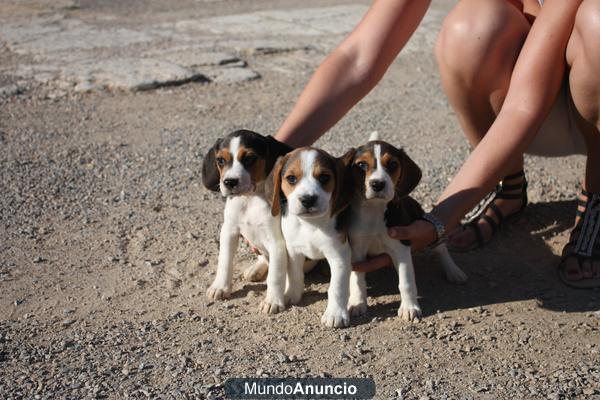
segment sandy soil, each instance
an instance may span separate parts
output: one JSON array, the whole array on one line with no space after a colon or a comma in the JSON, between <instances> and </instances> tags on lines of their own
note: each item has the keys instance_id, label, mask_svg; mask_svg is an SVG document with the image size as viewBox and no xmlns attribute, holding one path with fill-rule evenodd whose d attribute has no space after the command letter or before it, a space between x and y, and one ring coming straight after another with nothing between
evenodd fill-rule
<instances>
[{"instance_id":1,"label":"sandy soil","mask_svg":"<svg viewBox=\"0 0 600 400\"><path fill-rule=\"evenodd\" d=\"M419 323L406 323L395 317L399 302L393 269L369 274L369 316L354 319L350 328L336 331L319 325L325 305L328 280L325 266L309 275L303 303L275 316L260 315L257 309L266 284L244 282L240 273L254 258L244 246L239 253L232 300L210 303L204 294L214 275L224 200L201 187L200 171L203 154L216 138L240 126L271 134L279 127L307 79L326 53L311 49L245 58L262 79L236 85L194 83L139 93L99 92L53 96L53 87L30 85L24 93L0 98L0 398L218 398L226 378L247 376L342 377L374 377L379 398L598 398L600 391L599 347L600 291L576 291L560 284L555 270L574 215L574 199L583 165L582 157L555 159L526 158L532 204L485 249L454 256L470 278L464 287L447 284L433 256L426 252L414 255L423 317ZM428 208L470 151L443 94L430 48L398 58L378 88L317 144L336 154L365 141L372 130L406 149L424 170L424 178L414 195ZM175 8L159 1L119 2L81 1L74 13L88 17L113 14L112 24L130 25L202 15L218 15L263 9L299 7L296 1L188 1ZM27 58L0 46L0 66L15 65ZM0 84L13 84L13 77L0 73ZM334 1L308 1L306 6L332 5ZM448 10L451 1L435 4L437 10Z\"/></svg>"}]
</instances>

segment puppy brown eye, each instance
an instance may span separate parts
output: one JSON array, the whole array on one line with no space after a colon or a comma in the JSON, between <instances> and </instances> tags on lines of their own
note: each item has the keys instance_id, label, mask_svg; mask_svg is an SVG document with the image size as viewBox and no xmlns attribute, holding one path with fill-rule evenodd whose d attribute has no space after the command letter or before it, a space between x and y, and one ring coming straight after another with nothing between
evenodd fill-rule
<instances>
[{"instance_id":1,"label":"puppy brown eye","mask_svg":"<svg viewBox=\"0 0 600 400\"><path fill-rule=\"evenodd\" d=\"M297 178L293 175L289 175L284 179L291 185L295 185L297 181Z\"/></svg>"},{"instance_id":2,"label":"puppy brown eye","mask_svg":"<svg viewBox=\"0 0 600 400\"><path fill-rule=\"evenodd\" d=\"M355 164L358 168L359 168L364 171L366 171L368 167L367 163L366 163L362 161L359 162Z\"/></svg>"},{"instance_id":3,"label":"puppy brown eye","mask_svg":"<svg viewBox=\"0 0 600 400\"><path fill-rule=\"evenodd\" d=\"M319 178L317 178L320 183L324 185L325 184L326 184L330 181L331 177L331 176L326 174L322 174L317 177Z\"/></svg>"},{"instance_id":4,"label":"puppy brown eye","mask_svg":"<svg viewBox=\"0 0 600 400\"><path fill-rule=\"evenodd\" d=\"M242 163L245 167L249 167L253 165L256 161L257 160L257 156L253 155L249 155L244 157L243 156Z\"/></svg>"},{"instance_id":5,"label":"puppy brown eye","mask_svg":"<svg viewBox=\"0 0 600 400\"><path fill-rule=\"evenodd\" d=\"M225 164L225 159L221 157L217 157L216 160L217 164L221 167L223 167Z\"/></svg>"},{"instance_id":6,"label":"puppy brown eye","mask_svg":"<svg viewBox=\"0 0 600 400\"><path fill-rule=\"evenodd\" d=\"M391 171L395 170L398 166L398 163L395 161L390 161L387 165L387 169Z\"/></svg>"}]
</instances>

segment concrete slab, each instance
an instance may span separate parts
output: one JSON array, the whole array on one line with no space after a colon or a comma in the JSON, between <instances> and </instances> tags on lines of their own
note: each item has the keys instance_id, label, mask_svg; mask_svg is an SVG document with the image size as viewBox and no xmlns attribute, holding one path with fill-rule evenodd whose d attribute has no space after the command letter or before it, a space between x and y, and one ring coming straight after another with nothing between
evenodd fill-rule
<instances>
[{"instance_id":1,"label":"concrete slab","mask_svg":"<svg viewBox=\"0 0 600 400\"><path fill-rule=\"evenodd\" d=\"M349 32L365 13L368 7L361 5L342 5L333 7L300 9L280 11L276 10L207 18L198 20L191 20L181 21L175 24L176 29L183 32L209 32L219 35L232 35L247 34L262 37L273 37L278 35L295 36L316 36L329 33L340 34Z\"/></svg>"},{"instance_id":2,"label":"concrete slab","mask_svg":"<svg viewBox=\"0 0 600 400\"><path fill-rule=\"evenodd\" d=\"M99 89L103 88L136 91L147 90L162 86L182 84L187 82L207 80L206 76L194 70L182 67L176 64L154 59L124 58L98 61L91 61L71 66L63 71L65 80L72 81L79 90Z\"/></svg>"},{"instance_id":3,"label":"concrete slab","mask_svg":"<svg viewBox=\"0 0 600 400\"><path fill-rule=\"evenodd\" d=\"M12 52L33 57L34 62L7 73L29 80L80 90L103 89L146 90L160 86L179 84L196 80L212 80L217 83L238 83L260 78L259 73L247 67L245 60L240 59L243 55L254 56L303 50L315 50L324 54L331 50L360 20L369 8L364 5L338 5L331 7L295 9L289 10L271 10L157 24L136 29L121 27L105 27L67 16L61 12L35 15L30 18L0 16L0 40L5 41ZM403 51L402 55L432 49L441 15L431 9L416 33Z\"/></svg>"},{"instance_id":4,"label":"concrete slab","mask_svg":"<svg viewBox=\"0 0 600 400\"><path fill-rule=\"evenodd\" d=\"M32 54L38 56L47 56L53 59L57 52L69 52L102 48L119 48L144 42L149 42L158 38L148 33L123 28L111 29L99 29L83 22L78 20L67 19L61 16L35 18L31 20L19 20L0 24L0 38L8 43L10 50L19 54Z\"/></svg>"},{"instance_id":5,"label":"concrete slab","mask_svg":"<svg viewBox=\"0 0 600 400\"><path fill-rule=\"evenodd\" d=\"M233 84L234 83L241 83L258 79L259 79L261 75L249 68L237 67L232 68L225 68L211 71L213 72L208 74L214 82L219 83Z\"/></svg>"}]
</instances>

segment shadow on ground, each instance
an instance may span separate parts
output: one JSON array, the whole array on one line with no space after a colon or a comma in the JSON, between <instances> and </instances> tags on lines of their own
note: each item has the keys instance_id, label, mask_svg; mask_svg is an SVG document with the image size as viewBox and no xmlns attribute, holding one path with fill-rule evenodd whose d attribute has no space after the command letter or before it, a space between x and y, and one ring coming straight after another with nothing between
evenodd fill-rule
<instances>
[{"instance_id":1,"label":"shadow on ground","mask_svg":"<svg viewBox=\"0 0 600 400\"><path fill-rule=\"evenodd\" d=\"M495 239L483 248L467 253L453 254L456 262L470 276L466 285L454 285L447 282L435 255L425 251L415 255L414 259L421 305L424 315L501 303L535 300L540 308L560 312L575 312L596 311L597 308L591 300L593 291L573 289L561 284L557 274L557 266L560 261L560 252L568 236L568 231L573 222L575 206L574 200L531 204L523 213L511 220ZM399 305L399 301L384 301L381 297L398 294L396 271L390 267L368 274L367 278L370 306L367 320L377 317L395 317ZM327 267L320 266L306 276L306 284L329 281ZM326 293L314 293L303 300L303 306L326 298Z\"/></svg>"}]
</instances>

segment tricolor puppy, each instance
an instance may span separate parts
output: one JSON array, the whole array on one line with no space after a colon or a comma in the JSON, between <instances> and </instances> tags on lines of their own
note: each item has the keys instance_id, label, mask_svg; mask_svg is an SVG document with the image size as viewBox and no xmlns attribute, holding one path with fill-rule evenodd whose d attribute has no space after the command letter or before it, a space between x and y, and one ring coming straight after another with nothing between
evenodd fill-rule
<instances>
[{"instance_id":1,"label":"tricolor puppy","mask_svg":"<svg viewBox=\"0 0 600 400\"><path fill-rule=\"evenodd\" d=\"M238 130L217 141L206 155L203 162L202 177L204 186L213 191L220 191L222 195L227 197L224 213L224 220L220 233L220 243L217 273L214 281L207 291L207 297L215 300L230 297L234 257L241 234L263 254L255 265L247 269L244 274L247 279L259 280L267 274L267 295L261 306L262 312L275 313L285 308L283 293L285 287L287 267L287 254L280 226L280 217L271 215L271 207L265 196L265 181L278 158L289 152L291 148L269 136L265 136L246 130Z\"/></svg>"},{"instance_id":2,"label":"tricolor puppy","mask_svg":"<svg viewBox=\"0 0 600 400\"><path fill-rule=\"evenodd\" d=\"M351 251L346 234L348 209L353 193L351 171L349 167L352 153L337 159L322 150L310 147L304 147L289 153L278 161L271 175L272 185L267 184L267 191L271 189L272 216L282 215L281 225L289 257L288 272L288 286L285 293L286 302L297 304L301 299L304 289L304 275L303 264L306 257L314 260L327 259L331 270L331 278L328 293L328 304L321 321L328 326L341 327L349 325L349 316L347 308L351 267Z\"/></svg>"},{"instance_id":3,"label":"tricolor puppy","mask_svg":"<svg viewBox=\"0 0 600 400\"><path fill-rule=\"evenodd\" d=\"M387 231L388 226L408 225L421 217L424 212L418 203L408 195L417 185L421 178L421 170L403 151L385 142L377 140L376 134L371 136L368 143L358 148L353 158L352 169L355 182L355 193L351 208L352 214L349 235L352 251L352 262L364 261L368 255L389 254L398 273L401 302L398 314L402 319L412 320L422 314L417 299L417 292L410 246L389 237ZM350 288L349 310L352 315L361 315L367 311L367 299L365 273L352 272ZM463 283L468 279L451 258L445 245L440 245L435 250L440 257L447 277L450 282Z\"/></svg>"}]
</instances>

